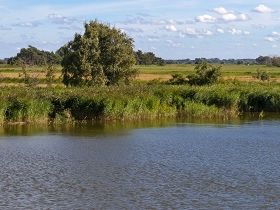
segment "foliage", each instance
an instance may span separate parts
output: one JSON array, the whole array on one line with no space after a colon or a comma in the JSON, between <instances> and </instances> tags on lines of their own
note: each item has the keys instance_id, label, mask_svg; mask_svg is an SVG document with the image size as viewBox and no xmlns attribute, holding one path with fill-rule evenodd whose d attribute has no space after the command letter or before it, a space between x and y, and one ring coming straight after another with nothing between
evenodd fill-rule
<instances>
[{"instance_id":1,"label":"foliage","mask_svg":"<svg viewBox=\"0 0 280 210\"><path fill-rule=\"evenodd\" d=\"M23 121L26 119L27 115L27 108L26 104L22 101L19 101L17 98L13 97L9 97L8 100L8 105L5 111L5 120L8 121Z\"/></svg>"},{"instance_id":2,"label":"foliage","mask_svg":"<svg viewBox=\"0 0 280 210\"><path fill-rule=\"evenodd\" d=\"M55 81L55 72L56 70L54 65L50 64L47 66L46 73L46 81L48 86L51 86Z\"/></svg>"},{"instance_id":3,"label":"foliage","mask_svg":"<svg viewBox=\"0 0 280 210\"><path fill-rule=\"evenodd\" d=\"M272 57L266 56L259 56L256 60L258 64L270 66L280 67L280 57L275 57L277 56Z\"/></svg>"},{"instance_id":4,"label":"foliage","mask_svg":"<svg viewBox=\"0 0 280 210\"><path fill-rule=\"evenodd\" d=\"M256 78L262 81L269 81L270 79L270 77L267 71L262 71L258 69L257 68L257 73Z\"/></svg>"},{"instance_id":5,"label":"foliage","mask_svg":"<svg viewBox=\"0 0 280 210\"><path fill-rule=\"evenodd\" d=\"M61 60L60 61L60 57L56 54L52 52L45 51L37 49L37 48L32 46L28 46L28 48L22 48L18 54L14 57L9 58L7 62L9 64L19 64L23 63L27 65L33 65L42 66L48 64L59 64Z\"/></svg>"},{"instance_id":6,"label":"foliage","mask_svg":"<svg viewBox=\"0 0 280 210\"><path fill-rule=\"evenodd\" d=\"M188 83L191 85L207 85L216 83L221 75L220 71L221 67L219 66L220 67L213 66L205 62L203 62L196 65L195 68L196 73L192 75L187 76L188 80Z\"/></svg>"},{"instance_id":7,"label":"foliage","mask_svg":"<svg viewBox=\"0 0 280 210\"><path fill-rule=\"evenodd\" d=\"M172 74L172 78L168 81L168 84L177 85L187 84L188 80L187 82L186 77L181 74Z\"/></svg>"},{"instance_id":8,"label":"foliage","mask_svg":"<svg viewBox=\"0 0 280 210\"><path fill-rule=\"evenodd\" d=\"M270 66L271 64L271 58L268 56L258 56L260 57L256 58L256 62L261 65L266 65Z\"/></svg>"},{"instance_id":9,"label":"foliage","mask_svg":"<svg viewBox=\"0 0 280 210\"><path fill-rule=\"evenodd\" d=\"M280 67L280 57L273 57L272 56L271 61L272 66L279 67Z\"/></svg>"},{"instance_id":10,"label":"foliage","mask_svg":"<svg viewBox=\"0 0 280 210\"><path fill-rule=\"evenodd\" d=\"M165 63L168 64L197 64L202 62L203 61L212 64L240 64L249 65L253 65L257 64L257 63L256 59L228 59L210 58L211 59L203 58L197 58L193 59L188 59L170 60L165 60Z\"/></svg>"},{"instance_id":11,"label":"foliage","mask_svg":"<svg viewBox=\"0 0 280 210\"><path fill-rule=\"evenodd\" d=\"M133 49L133 40L116 28L112 28L108 25L100 23L96 21L92 21L85 24L85 30L84 35L76 34L73 41L69 42L63 49L64 56L62 62L63 83L68 86L80 86L85 85L89 86L94 85L108 85L117 84L121 81L128 82L130 78L134 76L136 72L132 68L135 63L135 59Z\"/></svg>"},{"instance_id":12,"label":"foliage","mask_svg":"<svg viewBox=\"0 0 280 210\"><path fill-rule=\"evenodd\" d=\"M175 85L177 86L159 84L155 85L139 85L107 87L69 88L50 87L46 88L14 87L9 87L1 88L0 97L0 123L7 122L46 122L51 121L55 122L64 119L72 121L110 120L125 119L145 119L150 118L173 117L179 115L183 115L188 117L207 118L219 118L223 119L235 117L245 112L273 112L280 113L280 85L276 85L272 86L268 83L228 83L226 84L216 84L208 86L203 86Z\"/></svg>"},{"instance_id":13,"label":"foliage","mask_svg":"<svg viewBox=\"0 0 280 210\"><path fill-rule=\"evenodd\" d=\"M27 72L26 65L24 64L22 64L22 74L19 74L19 77L22 78L23 78L23 82L24 82L26 86L32 87L38 85L39 83L38 75L36 75L32 74L32 75Z\"/></svg>"},{"instance_id":14,"label":"foliage","mask_svg":"<svg viewBox=\"0 0 280 210\"><path fill-rule=\"evenodd\" d=\"M162 58L156 57L156 55L152 52L148 52L144 53L140 50L138 50L135 54L136 60L138 65L159 65L161 66L165 64L164 60Z\"/></svg>"},{"instance_id":15,"label":"foliage","mask_svg":"<svg viewBox=\"0 0 280 210\"><path fill-rule=\"evenodd\" d=\"M3 65L1 64L6 64L6 60L0 59L0 64Z\"/></svg>"}]
</instances>

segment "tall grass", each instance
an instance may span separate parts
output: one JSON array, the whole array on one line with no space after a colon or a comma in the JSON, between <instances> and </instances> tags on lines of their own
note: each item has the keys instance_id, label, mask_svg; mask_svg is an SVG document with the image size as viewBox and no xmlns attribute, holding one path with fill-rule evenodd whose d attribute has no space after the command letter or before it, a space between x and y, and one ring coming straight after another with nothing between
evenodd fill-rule
<instances>
[{"instance_id":1,"label":"tall grass","mask_svg":"<svg viewBox=\"0 0 280 210\"><path fill-rule=\"evenodd\" d=\"M117 120L118 119L145 119L169 117L174 117L178 115L205 119L218 118L224 119L228 118L237 117L243 113L248 112L275 112L280 113L280 85L275 85L255 83L227 83L208 86L199 87L191 86L174 86L158 84L154 85L137 84L129 86L99 87L85 88L75 88L51 87L47 88L7 87L2 87L0 93L0 123L8 122L10 123L19 122L35 122L78 121Z\"/></svg>"}]
</instances>

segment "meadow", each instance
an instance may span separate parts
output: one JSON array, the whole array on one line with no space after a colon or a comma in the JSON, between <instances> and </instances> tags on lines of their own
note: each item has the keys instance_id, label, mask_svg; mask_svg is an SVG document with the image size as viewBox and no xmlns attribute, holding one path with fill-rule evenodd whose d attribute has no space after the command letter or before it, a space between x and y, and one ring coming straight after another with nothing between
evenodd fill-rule
<instances>
[{"instance_id":1,"label":"meadow","mask_svg":"<svg viewBox=\"0 0 280 210\"><path fill-rule=\"evenodd\" d=\"M259 81L255 77L257 73L257 70L265 71L269 74L272 82L280 82L280 67L270 67L263 65L240 65L226 64L222 66L221 73L224 80L252 81ZM158 80L165 81L171 79L173 74L177 74L188 75L194 73L194 65L188 64L169 64L164 66L152 65L146 65L135 66L134 68L138 70L138 74L135 80L145 81ZM22 68L17 66L0 65L0 85L18 85L23 82ZM33 78L37 79L40 84L46 84L46 67L36 67L28 67L27 70L28 74ZM61 66L55 66L55 78L54 82L57 84L61 84Z\"/></svg>"}]
</instances>

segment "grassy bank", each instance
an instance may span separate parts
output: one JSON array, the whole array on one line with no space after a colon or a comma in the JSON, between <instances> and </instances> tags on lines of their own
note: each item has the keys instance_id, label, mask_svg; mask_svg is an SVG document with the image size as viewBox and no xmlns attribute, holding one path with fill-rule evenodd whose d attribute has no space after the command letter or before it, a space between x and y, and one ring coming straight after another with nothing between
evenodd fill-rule
<instances>
[{"instance_id":1,"label":"grassy bank","mask_svg":"<svg viewBox=\"0 0 280 210\"><path fill-rule=\"evenodd\" d=\"M135 120L182 116L208 119L215 118L224 119L235 118L247 112L260 113L273 112L280 113L280 85L275 84L273 85L257 83L228 83L202 87L182 86L156 85L138 85L111 87L73 88L65 88L61 87L51 88L2 87L0 95L0 123L29 122L43 123L52 122L64 122L102 120Z\"/></svg>"}]
</instances>

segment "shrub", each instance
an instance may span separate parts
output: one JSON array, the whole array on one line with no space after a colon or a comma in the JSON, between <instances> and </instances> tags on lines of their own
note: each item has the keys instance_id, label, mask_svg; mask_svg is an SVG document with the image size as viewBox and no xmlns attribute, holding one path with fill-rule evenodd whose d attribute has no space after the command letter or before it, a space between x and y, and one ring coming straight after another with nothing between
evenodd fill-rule
<instances>
[{"instance_id":1,"label":"shrub","mask_svg":"<svg viewBox=\"0 0 280 210\"><path fill-rule=\"evenodd\" d=\"M172 74L172 79L169 80L168 83L174 85L179 85L186 84L187 82L186 77L185 77L181 74Z\"/></svg>"},{"instance_id":2,"label":"shrub","mask_svg":"<svg viewBox=\"0 0 280 210\"><path fill-rule=\"evenodd\" d=\"M257 68L257 73L256 78L262 81L269 81L270 79L270 77L267 71L262 71L258 69Z\"/></svg>"},{"instance_id":3,"label":"shrub","mask_svg":"<svg viewBox=\"0 0 280 210\"><path fill-rule=\"evenodd\" d=\"M191 85L208 85L216 83L221 75L220 71L221 67L222 66L217 67L209 64L207 62L203 62L198 64L195 66L196 73L192 75L187 76L188 80L188 83Z\"/></svg>"}]
</instances>

